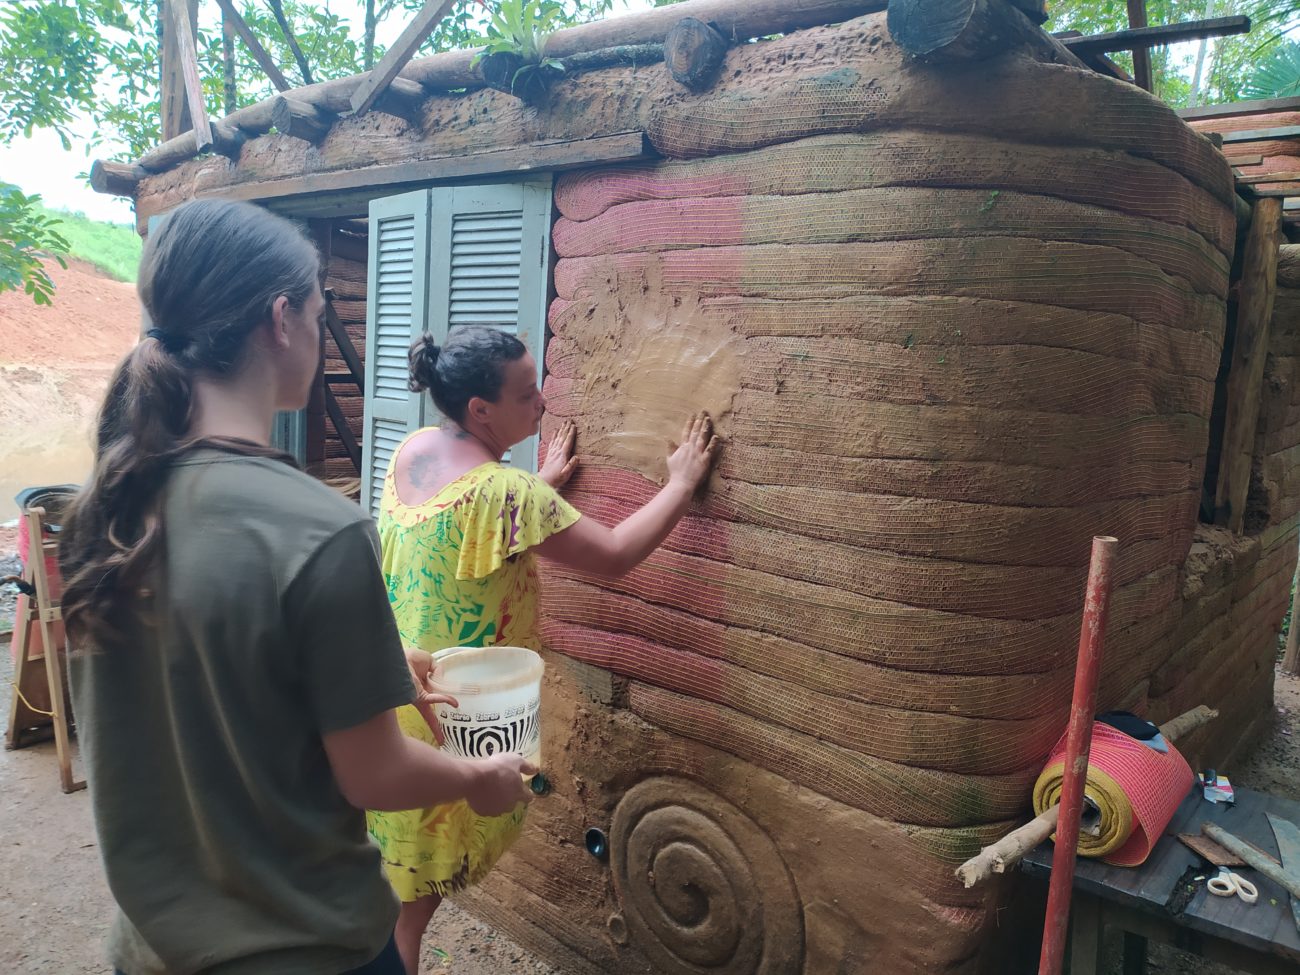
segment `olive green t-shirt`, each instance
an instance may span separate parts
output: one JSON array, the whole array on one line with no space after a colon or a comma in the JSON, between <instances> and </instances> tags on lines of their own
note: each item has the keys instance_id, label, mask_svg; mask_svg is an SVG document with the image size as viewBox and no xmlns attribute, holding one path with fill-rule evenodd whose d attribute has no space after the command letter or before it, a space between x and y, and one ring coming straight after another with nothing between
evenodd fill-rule
<instances>
[{"instance_id":1,"label":"olive green t-shirt","mask_svg":"<svg viewBox=\"0 0 1300 975\"><path fill-rule=\"evenodd\" d=\"M279 461L201 450L178 461L163 492L165 554L150 581L152 611L129 645L74 655L70 665L74 704L108 884L122 912L109 936L112 961L128 975L211 973L215 975L335 975L367 963L387 944L398 908L366 830L365 815L345 801L330 770L321 735L354 726L413 699L414 691L382 580L374 524L354 505L323 484Z\"/></svg>"}]
</instances>

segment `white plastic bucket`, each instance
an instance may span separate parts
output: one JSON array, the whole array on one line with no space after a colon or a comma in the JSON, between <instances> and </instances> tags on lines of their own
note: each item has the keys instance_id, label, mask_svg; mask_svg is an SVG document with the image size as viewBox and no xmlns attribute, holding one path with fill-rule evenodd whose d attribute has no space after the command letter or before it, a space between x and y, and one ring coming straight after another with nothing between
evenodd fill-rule
<instances>
[{"instance_id":1,"label":"white plastic bucket","mask_svg":"<svg viewBox=\"0 0 1300 975\"><path fill-rule=\"evenodd\" d=\"M504 752L513 752L540 766L541 741L540 726L540 690L544 664L540 656L530 649L506 646L493 646L481 648L450 647L433 655L435 663L442 668L438 683L444 691L457 699L459 707L437 704L435 712L445 735L444 749L456 755L469 758L485 758Z\"/></svg>"}]
</instances>

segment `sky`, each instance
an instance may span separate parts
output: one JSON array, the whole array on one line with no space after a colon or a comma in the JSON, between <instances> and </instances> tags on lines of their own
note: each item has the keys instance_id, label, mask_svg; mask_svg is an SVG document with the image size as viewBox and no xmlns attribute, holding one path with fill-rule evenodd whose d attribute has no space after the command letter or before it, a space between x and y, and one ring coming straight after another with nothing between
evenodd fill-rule
<instances>
[{"instance_id":1,"label":"sky","mask_svg":"<svg viewBox=\"0 0 1300 975\"><path fill-rule=\"evenodd\" d=\"M7 146L0 143L0 181L15 184L27 194L38 193L49 208L83 212L88 218L135 226L130 201L95 193L81 175L88 172L93 158L109 158L121 149L110 144L102 144L86 155L93 128L87 120L71 126L73 146L70 151L64 150L57 135L48 131L35 131L30 139L20 137ZM358 25L363 22L363 4L354 0L329 0L324 6ZM406 24L403 18L394 14L379 25L378 40L384 44L392 44ZM650 0L616 0L614 15L621 12L622 8L639 9L651 6Z\"/></svg>"}]
</instances>

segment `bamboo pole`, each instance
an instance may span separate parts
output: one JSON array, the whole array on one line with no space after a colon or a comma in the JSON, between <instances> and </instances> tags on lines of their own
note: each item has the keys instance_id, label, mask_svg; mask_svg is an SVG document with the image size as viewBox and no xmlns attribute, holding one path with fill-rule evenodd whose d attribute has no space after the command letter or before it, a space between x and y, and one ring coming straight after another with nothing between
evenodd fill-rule
<instances>
[{"instance_id":1,"label":"bamboo pole","mask_svg":"<svg viewBox=\"0 0 1300 975\"><path fill-rule=\"evenodd\" d=\"M1118 540L1113 537L1094 537L1081 630L1070 721L1068 728L1057 837L1050 880L1039 975L1059 975L1063 965L1073 879L1096 700Z\"/></svg>"}]
</instances>

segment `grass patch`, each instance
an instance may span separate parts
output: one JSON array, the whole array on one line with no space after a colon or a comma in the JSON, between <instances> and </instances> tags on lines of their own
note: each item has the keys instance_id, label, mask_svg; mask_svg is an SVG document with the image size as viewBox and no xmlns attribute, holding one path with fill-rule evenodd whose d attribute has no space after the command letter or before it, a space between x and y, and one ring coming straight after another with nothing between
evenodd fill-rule
<instances>
[{"instance_id":1,"label":"grass patch","mask_svg":"<svg viewBox=\"0 0 1300 975\"><path fill-rule=\"evenodd\" d=\"M132 227L90 220L82 214L42 208L42 212L58 220L58 224L54 229L68 240L70 247L69 256L93 265L114 279L127 282L135 282L142 249L142 240Z\"/></svg>"}]
</instances>

